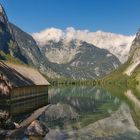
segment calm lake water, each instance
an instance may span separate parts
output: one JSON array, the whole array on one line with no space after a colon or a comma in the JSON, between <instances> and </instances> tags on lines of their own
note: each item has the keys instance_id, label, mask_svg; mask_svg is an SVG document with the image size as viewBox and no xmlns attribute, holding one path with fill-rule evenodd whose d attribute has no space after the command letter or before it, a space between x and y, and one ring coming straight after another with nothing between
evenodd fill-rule
<instances>
[{"instance_id":1,"label":"calm lake water","mask_svg":"<svg viewBox=\"0 0 140 140\"><path fill-rule=\"evenodd\" d=\"M50 131L44 139L48 140L52 139L53 140L65 140L69 139L74 140L80 139L95 140L140 140L140 134L139 130L140 126L140 98L139 85L134 89L130 89L119 87L107 87L105 88L101 87L79 86L60 86L58 87L50 87L49 92L49 103L50 103L49 107L38 119L42 122L48 127L49 127ZM7 107L1 106L1 110L7 109L11 115L13 120L18 122L22 120L28 116L34 110L41 107L46 105L47 101L47 96L43 96L34 99L21 102L13 104ZM23 136L23 139L28 139L27 137ZM19 138L18 133L16 138Z\"/></svg>"}]
</instances>

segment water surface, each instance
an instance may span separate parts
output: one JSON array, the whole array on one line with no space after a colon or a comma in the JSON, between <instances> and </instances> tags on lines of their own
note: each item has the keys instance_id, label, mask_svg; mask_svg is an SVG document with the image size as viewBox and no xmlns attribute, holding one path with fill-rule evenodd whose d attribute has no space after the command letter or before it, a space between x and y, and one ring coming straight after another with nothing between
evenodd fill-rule
<instances>
[{"instance_id":1,"label":"water surface","mask_svg":"<svg viewBox=\"0 0 140 140\"><path fill-rule=\"evenodd\" d=\"M139 87L132 89L125 88L119 87L104 87L82 86L58 86L54 87L50 87L49 92L49 102L50 104L48 108L38 119L40 121L44 123L51 131L46 135L44 139L60 140L63 139L75 139L73 140L81 139L113 140L140 140L140 134L139 130L140 126L140 96ZM27 100L22 102L21 101L10 105L6 107L1 106L1 111L6 111L13 120L19 122L23 120L29 116L32 112L41 107L47 105L47 95L45 96L41 96L34 99ZM24 140L29 138L23 135ZM16 138L19 138L19 135L15 135Z\"/></svg>"}]
</instances>

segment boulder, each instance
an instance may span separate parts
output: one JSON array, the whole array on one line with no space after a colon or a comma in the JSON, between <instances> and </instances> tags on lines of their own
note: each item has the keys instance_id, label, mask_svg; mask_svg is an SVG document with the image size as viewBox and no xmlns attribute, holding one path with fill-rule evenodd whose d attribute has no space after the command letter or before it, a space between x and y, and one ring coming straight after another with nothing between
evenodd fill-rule
<instances>
[{"instance_id":1,"label":"boulder","mask_svg":"<svg viewBox=\"0 0 140 140\"><path fill-rule=\"evenodd\" d=\"M29 136L45 136L49 131L49 129L42 123L37 120L33 121L27 128L25 134L27 134Z\"/></svg>"},{"instance_id":2,"label":"boulder","mask_svg":"<svg viewBox=\"0 0 140 140\"><path fill-rule=\"evenodd\" d=\"M73 120L78 118L79 116L79 114L73 109L75 108L73 108L69 105L68 104L64 104L58 103L59 104L51 105L49 106L45 112L45 118L47 121L60 120Z\"/></svg>"}]
</instances>

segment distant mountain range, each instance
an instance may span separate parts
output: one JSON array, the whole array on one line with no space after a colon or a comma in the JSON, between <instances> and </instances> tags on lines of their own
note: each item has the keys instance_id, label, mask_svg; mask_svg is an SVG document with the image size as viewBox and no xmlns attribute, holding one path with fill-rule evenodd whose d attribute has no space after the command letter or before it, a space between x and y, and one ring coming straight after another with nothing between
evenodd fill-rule
<instances>
[{"instance_id":1,"label":"distant mountain range","mask_svg":"<svg viewBox=\"0 0 140 140\"><path fill-rule=\"evenodd\" d=\"M55 63L56 69L58 73L59 70L59 74L63 76L68 78L70 77L74 79L95 79L95 78L104 76L109 73L113 70L117 68L120 64L119 60L112 54L108 51L104 49L101 49L93 45L86 42L81 42L74 40L70 41L66 46L62 40L56 43L57 42L54 42L50 41L49 44L41 48L42 53L49 61L50 62L54 64ZM59 65L59 67L56 66L57 65ZM47 52L51 51L50 52L50 53Z\"/></svg>"},{"instance_id":2,"label":"distant mountain range","mask_svg":"<svg viewBox=\"0 0 140 140\"><path fill-rule=\"evenodd\" d=\"M54 62L61 63L60 61L62 61L62 62L70 59L71 57L70 55L70 58L66 58L68 57L66 53L73 55L76 53L77 48L80 42L86 42L93 45L98 47L99 48L106 49L113 54L119 59L121 63L123 63L127 61L130 48L131 44L135 37L135 35L131 36L125 36L123 35L106 32L99 31L95 32L91 32L87 30L75 30L75 29L71 27L69 28L68 28L64 31L60 29L54 28L50 28L42 31L38 33L33 33L32 35L35 40L40 47L48 46L46 48L46 52L48 59L52 60ZM77 47L70 49L69 45L72 40L77 40ZM56 43L55 46L57 43L57 47L54 47L54 44L51 50L51 47L47 48L52 42ZM55 54L59 60L54 61L54 59L51 55ZM63 45L63 49L59 47L60 45L62 46ZM69 52L65 52L66 49ZM63 43L62 45L61 43L62 41ZM56 50L57 54L55 52Z\"/></svg>"},{"instance_id":3,"label":"distant mountain range","mask_svg":"<svg viewBox=\"0 0 140 140\"><path fill-rule=\"evenodd\" d=\"M56 29L51 29L51 32L46 31L39 33L33 34L33 37L27 33L23 31L15 25L9 22L6 13L1 5L0 24L0 51L1 51L0 55L0 59L6 60L3 56L8 55L18 59L22 62L37 68L37 69L48 77L54 79L58 78L79 79L93 79L102 77L108 74L115 69L121 64L119 60L121 60L123 55L121 54L125 54L122 62L126 61L128 56L125 52L129 51L131 43L134 37L133 36L127 37L128 36L117 35L109 33L105 33L101 32L91 33L88 31L84 31L83 36L81 35L81 31L76 31L72 28L68 29L67 33L65 33L60 29L58 34ZM118 60L117 56L118 54L120 58ZM82 36L79 39L78 36L80 35ZM94 44L100 45L98 47ZM73 32L75 33L73 38ZM123 52L119 51L123 49ZM6 55L2 55L3 52Z\"/></svg>"}]
</instances>

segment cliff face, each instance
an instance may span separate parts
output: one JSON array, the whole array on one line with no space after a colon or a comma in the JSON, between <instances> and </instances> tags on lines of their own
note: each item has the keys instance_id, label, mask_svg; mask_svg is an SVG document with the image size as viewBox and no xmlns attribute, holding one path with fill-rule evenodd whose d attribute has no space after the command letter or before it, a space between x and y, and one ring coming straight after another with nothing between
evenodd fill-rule
<instances>
[{"instance_id":1,"label":"cliff face","mask_svg":"<svg viewBox=\"0 0 140 140\"><path fill-rule=\"evenodd\" d=\"M4 59L1 54L2 53L6 54L19 59L21 61L25 63L33 66L38 69L44 74L50 78L54 79L57 78L66 78L79 80L84 79L93 79L102 77L108 74L118 67L121 64L117 57L108 51L109 50L99 48L92 44L86 42L75 40L70 41L66 46L64 39L58 42L51 41L47 44L41 48L39 48L36 42L32 37L32 36L27 33L26 33L19 28L15 25L11 23L9 23L7 16L2 6L0 8L0 59Z\"/></svg>"},{"instance_id":2,"label":"cliff face","mask_svg":"<svg viewBox=\"0 0 140 140\"><path fill-rule=\"evenodd\" d=\"M109 73L113 70L117 68L120 64L119 60L112 54L108 51L104 49L97 48L97 47L91 44L84 42L79 42L78 44L78 41L74 40L69 43L67 47L66 47L64 41L56 43L52 41L47 45L39 49L34 39L30 35L26 33L16 26L10 23L10 27L12 31L12 34L16 41L19 47L21 54L24 55L27 60L27 63L36 67L41 70L41 72L51 78L62 78L83 79L93 79L95 78L104 76ZM66 58L64 63L60 61L60 57L65 58L64 55L67 56L68 60ZM74 50L74 52L69 53L69 50ZM56 62L61 62L59 63Z\"/></svg>"},{"instance_id":3,"label":"cliff face","mask_svg":"<svg viewBox=\"0 0 140 140\"><path fill-rule=\"evenodd\" d=\"M61 77L66 78L64 77L75 79L79 79L77 80L84 79L94 79L98 77L102 77L106 75L116 68L121 64L119 60L112 54L108 51L104 49L101 49L93 45L86 42L80 42L77 40L73 40L67 44L62 40L59 42L50 41L46 46L42 47L41 48L42 53L47 60L48 58L49 63L48 63L55 72ZM55 76L53 75L51 78L52 78Z\"/></svg>"},{"instance_id":4,"label":"cliff face","mask_svg":"<svg viewBox=\"0 0 140 140\"><path fill-rule=\"evenodd\" d=\"M4 9L0 4L0 60L7 60L7 57L11 58L14 60L18 59L24 63L32 65L39 67L40 63L41 63L42 57L41 53L35 42L32 38L31 36L24 32L14 25L10 23L9 22L6 14ZM0 82L0 91L7 92L9 92L10 88L14 86L15 87L33 85L47 85L49 84L43 76L36 70L23 65L9 63L2 61L0 61L0 72L3 76Z\"/></svg>"},{"instance_id":5,"label":"cliff face","mask_svg":"<svg viewBox=\"0 0 140 140\"><path fill-rule=\"evenodd\" d=\"M24 62L27 62L26 58L22 55L16 41L15 40L12 34L12 30L11 30L9 22L6 14L4 9L0 4L0 51L3 53L10 55L14 57L16 57L20 59ZM4 57L3 59L5 59Z\"/></svg>"},{"instance_id":6,"label":"cliff face","mask_svg":"<svg viewBox=\"0 0 140 140\"><path fill-rule=\"evenodd\" d=\"M140 30L139 30L136 35L135 39L133 40L131 48L129 54L129 59L130 63L124 73L128 75L129 76L131 76L136 69L140 64Z\"/></svg>"},{"instance_id":7,"label":"cliff face","mask_svg":"<svg viewBox=\"0 0 140 140\"><path fill-rule=\"evenodd\" d=\"M74 48L70 50L64 51L72 44L68 43L73 41L71 40L78 40L84 42L88 42L86 43L91 44L96 46L99 48L108 50L111 53L119 59L121 63L123 63L127 61L129 52L132 42L135 37L135 35L131 36L126 36L124 35L107 32L100 31L94 32L92 32L88 30L77 30L72 27L69 27L64 30L62 30L58 28L48 28L39 32L35 33L32 34L32 35L37 42L40 47L48 46L52 46L50 48L47 48L46 53L47 51L47 57L53 61L55 61L59 63L65 62L71 58L64 54L64 53L68 54L69 52L72 56L74 52L75 54L76 49ZM51 56L54 52L58 57L60 52L61 54L60 56L58 60L52 57ZM53 46L56 46L55 50L59 53L57 54L56 54L53 49L54 48ZM63 49L59 50L57 46L63 46ZM61 57L62 54L63 57Z\"/></svg>"},{"instance_id":8,"label":"cliff face","mask_svg":"<svg viewBox=\"0 0 140 140\"><path fill-rule=\"evenodd\" d=\"M138 31L134 40L131 47L130 51L129 55L130 53L130 57L131 57L133 62L138 61L140 60L140 28L139 31Z\"/></svg>"},{"instance_id":9,"label":"cliff face","mask_svg":"<svg viewBox=\"0 0 140 140\"><path fill-rule=\"evenodd\" d=\"M12 31L12 34L19 47L20 51L23 56L25 56L26 59L28 64L33 65L37 67L38 66L39 68L40 63L42 60L43 59L42 56L41 52L38 47L34 39L30 35L23 31L15 25L11 23L10 22L10 27Z\"/></svg>"}]
</instances>

